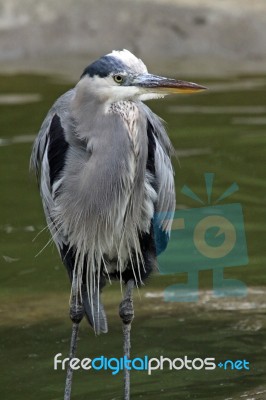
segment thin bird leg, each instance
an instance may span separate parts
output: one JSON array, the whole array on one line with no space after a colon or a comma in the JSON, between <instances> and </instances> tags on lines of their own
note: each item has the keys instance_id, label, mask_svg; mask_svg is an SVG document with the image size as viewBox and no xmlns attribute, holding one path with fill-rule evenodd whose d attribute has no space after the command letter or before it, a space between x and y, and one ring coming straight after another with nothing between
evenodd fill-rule
<instances>
[{"instance_id":1,"label":"thin bird leg","mask_svg":"<svg viewBox=\"0 0 266 400\"><path fill-rule=\"evenodd\" d=\"M123 324L123 341L124 359L129 361L130 357L130 351L131 345L130 338L131 324L134 317L134 313L133 302L132 294L134 286L134 280L129 280L126 285L126 289L124 298L120 305L119 310L119 315L122 320ZM130 370L124 366L124 400L130 400Z\"/></svg>"},{"instance_id":2,"label":"thin bird leg","mask_svg":"<svg viewBox=\"0 0 266 400\"><path fill-rule=\"evenodd\" d=\"M65 385L64 400L71 400L71 394L73 374L73 370L70 365L70 361L75 358L77 346L77 342L79 327L79 325L84 315L84 310L79 294L75 289L73 280L72 289L72 295L70 307L70 317L73 323L72 326L72 331L70 348L69 357L69 362L67 370L66 381Z\"/></svg>"}]
</instances>

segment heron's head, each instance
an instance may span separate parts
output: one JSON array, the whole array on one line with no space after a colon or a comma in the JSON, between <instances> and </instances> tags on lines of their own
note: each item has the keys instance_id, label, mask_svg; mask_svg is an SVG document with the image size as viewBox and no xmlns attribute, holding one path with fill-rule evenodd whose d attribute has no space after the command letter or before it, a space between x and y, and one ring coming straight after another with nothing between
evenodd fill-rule
<instances>
[{"instance_id":1,"label":"heron's head","mask_svg":"<svg viewBox=\"0 0 266 400\"><path fill-rule=\"evenodd\" d=\"M154 75L148 73L147 68L143 62L126 49L122 51L115 51L100 58L94 62L85 69L77 86L81 92L96 96L100 100L104 102L114 102L124 100L145 100L163 97L169 94L182 93L192 93L201 91L207 89L195 83L172 79Z\"/></svg>"}]
</instances>

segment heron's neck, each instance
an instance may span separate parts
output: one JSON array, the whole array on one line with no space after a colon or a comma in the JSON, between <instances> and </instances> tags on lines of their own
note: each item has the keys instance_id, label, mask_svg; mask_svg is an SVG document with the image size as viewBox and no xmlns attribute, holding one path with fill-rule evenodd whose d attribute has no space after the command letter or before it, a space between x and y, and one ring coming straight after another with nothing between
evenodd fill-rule
<instances>
[{"instance_id":1,"label":"heron's neck","mask_svg":"<svg viewBox=\"0 0 266 400\"><path fill-rule=\"evenodd\" d=\"M77 134L80 139L85 139L91 135L91 132L95 131L99 125L99 123L106 114L108 109L108 105L104 102L100 102L98 98L91 95L85 90L76 90L75 94L70 105L70 110L71 118L74 122L76 129L75 129Z\"/></svg>"}]
</instances>

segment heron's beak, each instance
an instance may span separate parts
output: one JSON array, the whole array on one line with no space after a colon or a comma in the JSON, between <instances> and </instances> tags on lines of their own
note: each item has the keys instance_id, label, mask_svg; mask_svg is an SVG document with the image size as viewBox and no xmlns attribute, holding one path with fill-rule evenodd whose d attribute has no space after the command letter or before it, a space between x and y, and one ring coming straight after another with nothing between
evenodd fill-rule
<instances>
[{"instance_id":1,"label":"heron's beak","mask_svg":"<svg viewBox=\"0 0 266 400\"><path fill-rule=\"evenodd\" d=\"M207 89L206 87L190 82L163 77L150 74L143 74L136 77L134 81L134 85L144 89L145 92L149 92L156 93L164 95L170 94L185 93L193 93L202 91Z\"/></svg>"}]
</instances>

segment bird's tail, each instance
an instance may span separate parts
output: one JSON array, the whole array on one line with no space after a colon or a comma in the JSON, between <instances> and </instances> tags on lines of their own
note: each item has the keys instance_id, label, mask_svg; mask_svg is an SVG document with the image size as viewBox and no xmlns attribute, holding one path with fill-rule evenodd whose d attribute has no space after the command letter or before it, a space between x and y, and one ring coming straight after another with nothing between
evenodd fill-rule
<instances>
[{"instance_id":1,"label":"bird's tail","mask_svg":"<svg viewBox=\"0 0 266 400\"><path fill-rule=\"evenodd\" d=\"M89 301L89 299L86 285L82 285L82 298L85 314L88 321L94 330L96 334L104 333L108 333L108 327L107 320L104 308L101 302L100 295L100 291L96 289L92 296L92 301Z\"/></svg>"}]
</instances>

